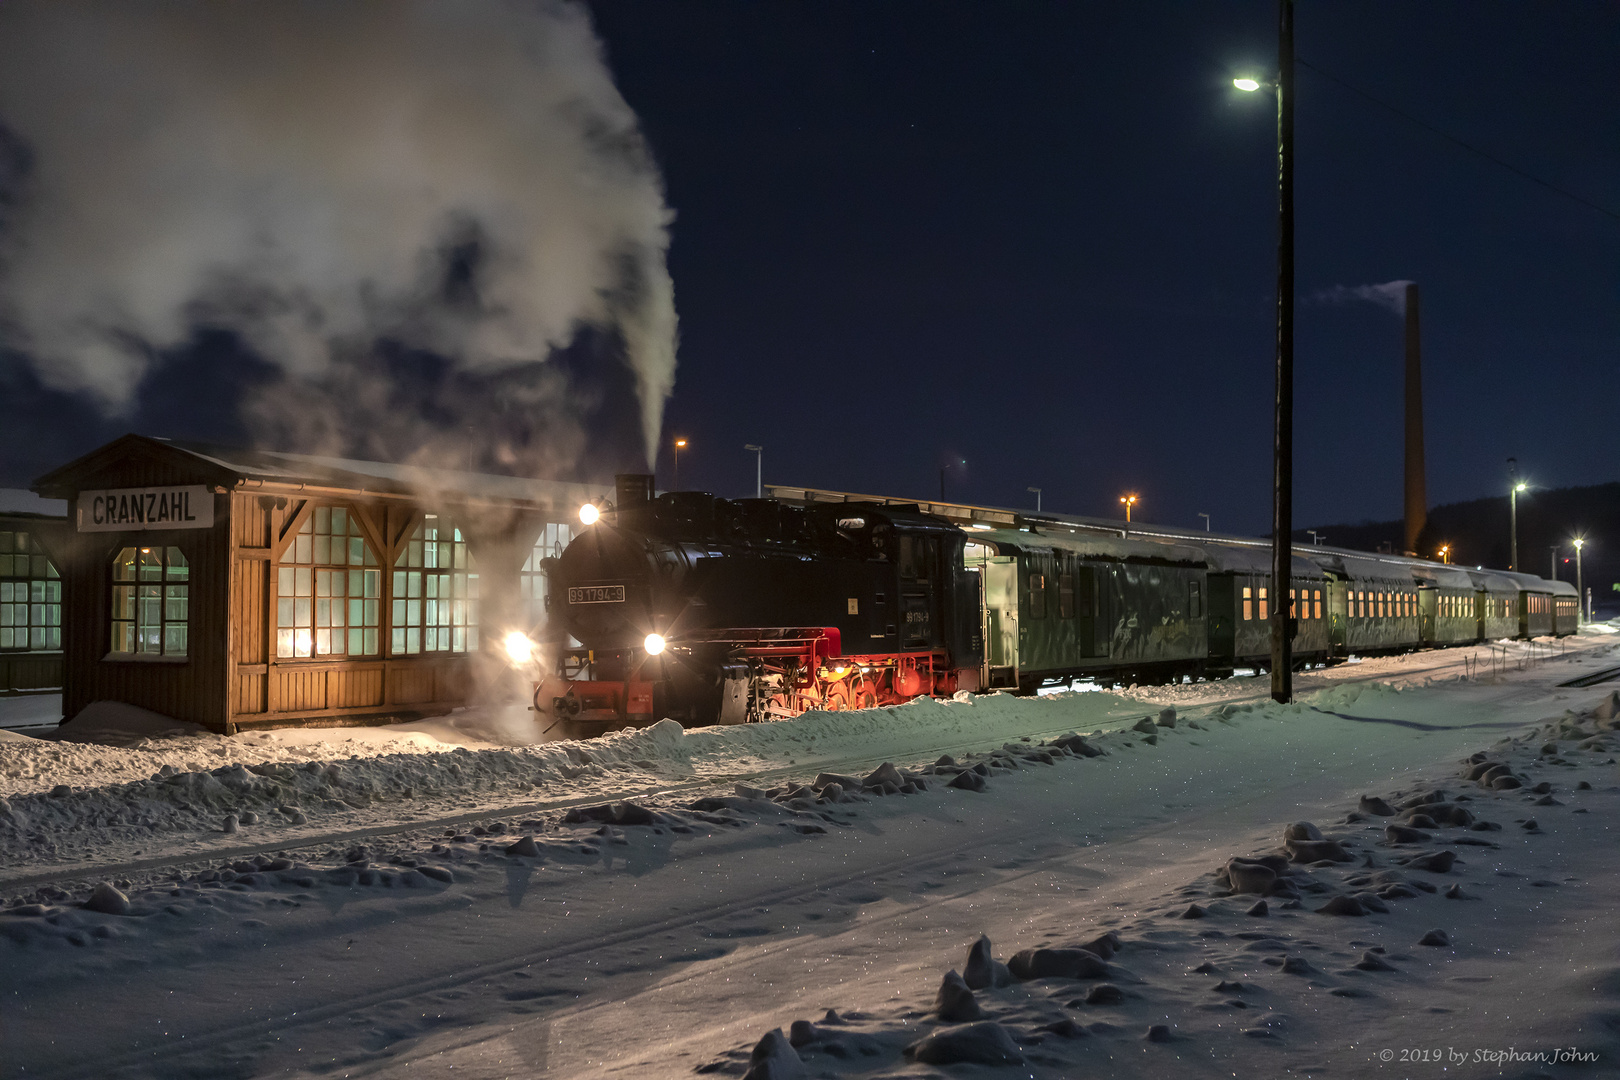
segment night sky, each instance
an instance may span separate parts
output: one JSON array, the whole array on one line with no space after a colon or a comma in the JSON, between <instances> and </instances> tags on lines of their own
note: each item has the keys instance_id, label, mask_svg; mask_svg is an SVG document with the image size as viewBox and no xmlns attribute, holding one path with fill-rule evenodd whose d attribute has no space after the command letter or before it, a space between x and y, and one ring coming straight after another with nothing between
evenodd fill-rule
<instances>
[{"instance_id":1,"label":"night sky","mask_svg":"<svg viewBox=\"0 0 1620 1080\"><path fill-rule=\"evenodd\" d=\"M1039 486L1047 509L1111 516L1123 491L1140 493L1140 519L1249 532L1268 530L1275 272L1275 99L1232 90L1233 76L1266 71L1275 61L1275 4L599 2L590 5L612 70L662 169L675 219L669 262L680 321L679 369L663 438L685 437L680 486L751 495L755 458L742 445L763 443L766 482L935 497L943 464L951 499L1032 507ZM1620 183L1620 9L1609 3L1469 3L1301 3L1297 18L1297 525L1398 517L1401 513L1401 320L1387 307L1327 298L1331 290L1410 278L1422 288L1430 504L1505 492L1509 455L1533 483L1560 486L1616 480L1613 409L1620 398ZM214 340L175 357L148 380L131 414L107 419L81 398L45 391L14 353L0 361L6 401L0 482L17 484L124 431L231 440L238 388L266 374L239 347ZM1359 89L1546 182L1532 182L1367 99Z\"/></svg>"}]
</instances>

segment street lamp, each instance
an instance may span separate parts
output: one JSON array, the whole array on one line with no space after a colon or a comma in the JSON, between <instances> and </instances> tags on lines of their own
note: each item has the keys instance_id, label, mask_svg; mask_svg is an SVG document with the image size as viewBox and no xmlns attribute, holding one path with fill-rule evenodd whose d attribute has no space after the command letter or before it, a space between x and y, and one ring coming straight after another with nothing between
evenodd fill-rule
<instances>
[{"instance_id":1,"label":"street lamp","mask_svg":"<svg viewBox=\"0 0 1620 1080\"><path fill-rule=\"evenodd\" d=\"M679 451L687 446L687 440L683 438L678 438L673 441L673 473L671 490L679 490L678 475L678 469Z\"/></svg>"},{"instance_id":2,"label":"street lamp","mask_svg":"<svg viewBox=\"0 0 1620 1080\"><path fill-rule=\"evenodd\" d=\"M1572 542L1576 552L1578 607L1578 625L1586 621L1590 621L1590 614L1587 610L1587 603L1583 586L1582 563L1582 550L1586 541L1581 537L1575 537Z\"/></svg>"},{"instance_id":3,"label":"street lamp","mask_svg":"<svg viewBox=\"0 0 1620 1080\"><path fill-rule=\"evenodd\" d=\"M1196 515L1204 519L1206 532L1210 532L1211 522L1211 516L1209 513L1200 512Z\"/></svg>"},{"instance_id":4,"label":"street lamp","mask_svg":"<svg viewBox=\"0 0 1620 1080\"><path fill-rule=\"evenodd\" d=\"M1139 497L1135 494L1131 494L1124 496L1120 496L1119 502L1125 506L1127 523L1132 520L1132 507L1139 501Z\"/></svg>"},{"instance_id":5,"label":"street lamp","mask_svg":"<svg viewBox=\"0 0 1620 1080\"><path fill-rule=\"evenodd\" d=\"M762 446L747 443L744 447L745 451L756 452L756 498L763 498L762 473Z\"/></svg>"},{"instance_id":6,"label":"street lamp","mask_svg":"<svg viewBox=\"0 0 1620 1080\"><path fill-rule=\"evenodd\" d=\"M1510 491L1510 570L1518 570L1518 557L1516 514L1516 504L1517 494L1527 490L1528 485L1522 481L1514 484Z\"/></svg>"},{"instance_id":7,"label":"street lamp","mask_svg":"<svg viewBox=\"0 0 1620 1080\"><path fill-rule=\"evenodd\" d=\"M1293 403L1294 234L1293 189L1294 157L1294 0L1278 0L1278 67L1276 81L1270 84L1277 98L1278 207L1272 571L1270 585L1275 602L1271 612L1271 697L1280 703L1290 702L1292 692L1292 645L1293 611L1281 599L1288 595L1291 566ZM1233 86L1244 92L1258 92L1263 83L1250 77L1234 78Z\"/></svg>"},{"instance_id":8,"label":"street lamp","mask_svg":"<svg viewBox=\"0 0 1620 1080\"><path fill-rule=\"evenodd\" d=\"M1438 553L1441 557L1443 563L1449 563L1449 545L1444 545L1439 548Z\"/></svg>"},{"instance_id":9,"label":"street lamp","mask_svg":"<svg viewBox=\"0 0 1620 1080\"><path fill-rule=\"evenodd\" d=\"M1034 493L1037 497L1037 513L1041 512L1041 501L1042 489L1039 487L1027 487L1026 490L1031 493Z\"/></svg>"}]
</instances>

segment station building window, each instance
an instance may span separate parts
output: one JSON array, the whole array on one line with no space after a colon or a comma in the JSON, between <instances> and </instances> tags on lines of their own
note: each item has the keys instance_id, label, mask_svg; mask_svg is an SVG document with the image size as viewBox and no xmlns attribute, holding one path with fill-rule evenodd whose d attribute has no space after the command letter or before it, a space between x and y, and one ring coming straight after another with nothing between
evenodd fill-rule
<instances>
[{"instance_id":1,"label":"station building window","mask_svg":"<svg viewBox=\"0 0 1620 1080\"><path fill-rule=\"evenodd\" d=\"M286 658L373 656L379 654L380 598L380 569L377 557L350 512L345 507L315 507L282 557L277 576L277 657Z\"/></svg>"},{"instance_id":2,"label":"station building window","mask_svg":"<svg viewBox=\"0 0 1620 1080\"><path fill-rule=\"evenodd\" d=\"M188 648L189 563L179 546L122 547L113 561L111 591L111 655L185 658Z\"/></svg>"},{"instance_id":3,"label":"station building window","mask_svg":"<svg viewBox=\"0 0 1620 1080\"><path fill-rule=\"evenodd\" d=\"M448 516L428 514L423 519L397 557L393 572L390 652L394 655L416 655L430 653L464 653L478 649L479 574L463 533Z\"/></svg>"},{"instance_id":4,"label":"station building window","mask_svg":"<svg viewBox=\"0 0 1620 1080\"><path fill-rule=\"evenodd\" d=\"M44 651L61 649L61 584L57 569L27 531L0 530L0 651L25 650Z\"/></svg>"},{"instance_id":5,"label":"station building window","mask_svg":"<svg viewBox=\"0 0 1620 1080\"><path fill-rule=\"evenodd\" d=\"M542 560L549 557L559 557L572 538L572 527L566 523L548 523L536 541L520 572L520 597L531 628L540 626L545 622L549 587L549 577L542 568Z\"/></svg>"}]
</instances>

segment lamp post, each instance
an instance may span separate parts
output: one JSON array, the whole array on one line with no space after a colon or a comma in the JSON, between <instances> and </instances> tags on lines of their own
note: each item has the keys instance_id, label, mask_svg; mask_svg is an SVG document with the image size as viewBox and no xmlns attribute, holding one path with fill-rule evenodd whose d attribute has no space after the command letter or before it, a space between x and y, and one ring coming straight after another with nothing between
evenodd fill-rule
<instances>
[{"instance_id":1,"label":"lamp post","mask_svg":"<svg viewBox=\"0 0 1620 1080\"><path fill-rule=\"evenodd\" d=\"M1127 523L1129 524L1132 519L1132 508L1139 500L1137 494L1131 494L1124 496L1120 496L1119 502L1125 506Z\"/></svg>"},{"instance_id":2,"label":"lamp post","mask_svg":"<svg viewBox=\"0 0 1620 1080\"><path fill-rule=\"evenodd\" d=\"M747 443L744 447L745 451L756 452L756 498L763 498L762 473L762 446Z\"/></svg>"},{"instance_id":3,"label":"lamp post","mask_svg":"<svg viewBox=\"0 0 1620 1080\"><path fill-rule=\"evenodd\" d=\"M1550 569L1549 580L1554 581L1558 580L1557 569L1557 556L1560 545L1551 545L1549 549L1550 551Z\"/></svg>"},{"instance_id":4,"label":"lamp post","mask_svg":"<svg viewBox=\"0 0 1620 1080\"><path fill-rule=\"evenodd\" d=\"M1578 625L1589 620L1590 616L1587 610L1587 603L1583 587L1582 562L1582 550L1586 541L1581 537L1575 537L1572 542L1576 552L1578 607Z\"/></svg>"},{"instance_id":5,"label":"lamp post","mask_svg":"<svg viewBox=\"0 0 1620 1080\"><path fill-rule=\"evenodd\" d=\"M1026 487L1027 491L1036 495L1037 508L1037 513L1041 512L1041 501L1042 489L1039 487Z\"/></svg>"},{"instance_id":6,"label":"lamp post","mask_svg":"<svg viewBox=\"0 0 1620 1080\"><path fill-rule=\"evenodd\" d=\"M1211 527L1211 515L1208 513L1198 512L1197 516L1203 518L1205 522L1205 528L1206 532L1209 532Z\"/></svg>"},{"instance_id":7,"label":"lamp post","mask_svg":"<svg viewBox=\"0 0 1620 1080\"><path fill-rule=\"evenodd\" d=\"M1280 703L1290 702L1292 692L1292 650L1293 610L1282 599L1288 595L1291 561L1292 428L1293 422L1294 210L1293 205L1294 141L1294 0L1278 0L1278 74L1272 86L1277 97L1278 213L1274 444L1273 529L1271 588L1274 599L1271 615L1271 697ZM1252 78L1234 79L1236 89L1254 93L1263 85Z\"/></svg>"},{"instance_id":8,"label":"lamp post","mask_svg":"<svg viewBox=\"0 0 1620 1080\"><path fill-rule=\"evenodd\" d=\"M683 438L678 438L673 441L673 473L671 490L679 490L678 473L678 467L679 451L687 446L687 440Z\"/></svg>"},{"instance_id":9,"label":"lamp post","mask_svg":"<svg viewBox=\"0 0 1620 1080\"><path fill-rule=\"evenodd\" d=\"M1528 485L1522 482L1516 482L1510 491L1510 570L1518 570L1518 555L1516 513L1516 502L1517 494L1526 490Z\"/></svg>"},{"instance_id":10,"label":"lamp post","mask_svg":"<svg viewBox=\"0 0 1620 1080\"><path fill-rule=\"evenodd\" d=\"M1449 563L1449 545L1446 545L1439 548L1438 553L1441 557L1443 563Z\"/></svg>"}]
</instances>

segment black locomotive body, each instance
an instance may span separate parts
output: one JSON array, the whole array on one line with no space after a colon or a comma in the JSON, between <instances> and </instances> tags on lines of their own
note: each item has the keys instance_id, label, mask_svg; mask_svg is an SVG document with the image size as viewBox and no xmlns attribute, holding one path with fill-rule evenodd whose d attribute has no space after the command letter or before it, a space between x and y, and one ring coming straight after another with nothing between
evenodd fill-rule
<instances>
[{"instance_id":1,"label":"black locomotive body","mask_svg":"<svg viewBox=\"0 0 1620 1080\"><path fill-rule=\"evenodd\" d=\"M581 724L639 724L665 717L691 722L739 722L789 716L814 708L849 709L894 703L925 694L977 688L981 662L978 573L963 566L964 533L948 523L904 506L853 503L804 509L765 499L729 501L687 491L647 499L643 484L621 484L617 506L573 541L551 568L551 614L580 645L566 650L560 674L539 686L535 706L544 715Z\"/></svg>"}]
</instances>

